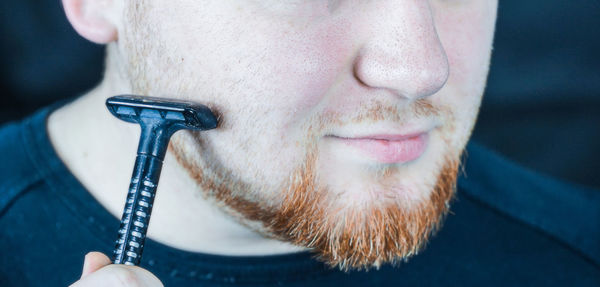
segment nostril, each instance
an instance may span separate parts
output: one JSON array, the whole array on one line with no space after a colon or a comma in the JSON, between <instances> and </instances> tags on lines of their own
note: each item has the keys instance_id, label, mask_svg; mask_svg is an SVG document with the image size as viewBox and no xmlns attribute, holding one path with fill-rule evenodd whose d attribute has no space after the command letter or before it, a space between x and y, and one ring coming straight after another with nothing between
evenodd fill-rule
<instances>
[{"instance_id":1,"label":"nostril","mask_svg":"<svg viewBox=\"0 0 600 287\"><path fill-rule=\"evenodd\" d=\"M353 69L354 76L359 83L368 87L388 90L400 97L415 99L426 97L436 93L445 85L449 75L449 63L445 51L437 37L432 37L428 42L406 43L393 49L388 49L384 46L374 44L361 48L355 59Z\"/></svg>"},{"instance_id":2,"label":"nostril","mask_svg":"<svg viewBox=\"0 0 600 287\"><path fill-rule=\"evenodd\" d=\"M446 83L448 79L449 75L449 68L447 64L445 65L439 65L430 69L423 69L420 74L416 77L414 86L414 90L408 96L412 98L421 98L429 96L434 94L440 90Z\"/></svg>"}]
</instances>

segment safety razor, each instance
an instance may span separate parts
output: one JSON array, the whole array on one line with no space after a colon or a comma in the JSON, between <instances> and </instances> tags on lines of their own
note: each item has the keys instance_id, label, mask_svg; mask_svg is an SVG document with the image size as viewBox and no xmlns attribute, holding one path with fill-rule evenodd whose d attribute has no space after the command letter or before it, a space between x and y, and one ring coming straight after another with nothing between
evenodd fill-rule
<instances>
[{"instance_id":1,"label":"safety razor","mask_svg":"<svg viewBox=\"0 0 600 287\"><path fill-rule=\"evenodd\" d=\"M127 95L108 97L106 104L109 111L118 118L125 121L140 124L141 132L136 159L123 213L120 224L119 233L112 259L114 264L139 265L141 258L156 191L164 159L170 138L177 131L183 129L197 130L202 131L217 128L217 119L208 107L190 102L176 101L158 98Z\"/></svg>"}]
</instances>

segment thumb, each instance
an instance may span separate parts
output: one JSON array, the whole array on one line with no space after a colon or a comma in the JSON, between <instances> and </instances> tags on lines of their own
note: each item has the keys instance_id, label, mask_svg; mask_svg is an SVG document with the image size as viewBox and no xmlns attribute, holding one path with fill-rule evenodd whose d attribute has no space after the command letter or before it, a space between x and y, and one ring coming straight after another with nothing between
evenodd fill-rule
<instances>
[{"instance_id":1,"label":"thumb","mask_svg":"<svg viewBox=\"0 0 600 287\"><path fill-rule=\"evenodd\" d=\"M108 257L102 253L98 252L90 252L85 256L84 263L81 278L82 278L94 272L103 267L111 264L112 263Z\"/></svg>"}]
</instances>

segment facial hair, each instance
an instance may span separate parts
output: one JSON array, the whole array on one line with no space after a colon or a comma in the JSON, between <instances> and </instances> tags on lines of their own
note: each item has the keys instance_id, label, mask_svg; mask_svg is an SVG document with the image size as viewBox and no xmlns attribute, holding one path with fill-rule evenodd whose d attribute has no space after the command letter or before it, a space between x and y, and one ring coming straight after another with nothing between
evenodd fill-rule
<instances>
[{"instance_id":1,"label":"facial hair","mask_svg":"<svg viewBox=\"0 0 600 287\"><path fill-rule=\"evenodd\" d=\"M416 202L407 203L405 198L394 195L359 203L360 205L345 205L336 198L337 194L320 183L317 165L319 151L315 144L307 146L304 161L296 167L275 198L260 198L260 188L255 184L242 181L206 153L201 165L194 158L199 156L189 150L189 143L176 138L171 145L171 149L177 160L189 173L203 192L204 198L209 200L244 224L266 236L311 249L317 258L329 265L344 270L377 268L385 263L395 264L405 261L422 250L432 235L440 228L454 194L460 154L449 150L444 156L432 189L426 197ZM326 126L357 121L391 119L401 121L409 117L426 117L440 114L440 110L426 100L415 104L411 112L398 113L394 108L382 109L380 105L373 105L364 112L350 118L344 118L338 115L323 116L318 120L317 131ZM202 147L202 138L196 135L193 140ZM307 132L307 138L312 138L320 132Z\"/></svg>"}]
</instances>

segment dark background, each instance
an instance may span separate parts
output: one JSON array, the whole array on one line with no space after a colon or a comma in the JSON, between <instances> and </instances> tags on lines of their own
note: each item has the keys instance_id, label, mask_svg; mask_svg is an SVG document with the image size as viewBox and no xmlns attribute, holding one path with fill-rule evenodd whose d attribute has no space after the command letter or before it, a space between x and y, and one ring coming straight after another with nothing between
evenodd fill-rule
<instances>
[{"instance_id":1,"label":"dark background","mask_svg":"<svg viewBox=\"0 0 600 287\"><path fill-rule=\"evenodd\" d=\"M489 79L479 119L473 137L510 158L526 166L562 179L600 189L600 0L546 0L500 1L496 37ZM66 20L59 0L2 0L0 4L0 86L2 93L0 108L0 123L21 118L38 108L58 100L82 94L99 82L103 68L103 47L89 43L75 33Z\"/></svg>"}]
</instances>

